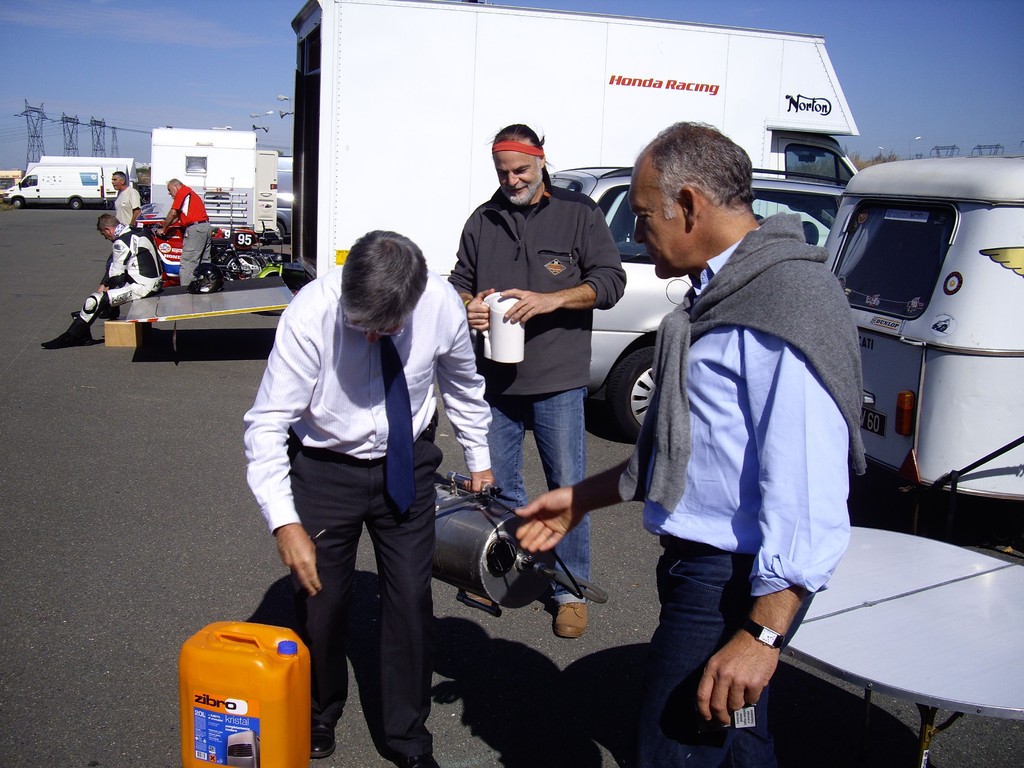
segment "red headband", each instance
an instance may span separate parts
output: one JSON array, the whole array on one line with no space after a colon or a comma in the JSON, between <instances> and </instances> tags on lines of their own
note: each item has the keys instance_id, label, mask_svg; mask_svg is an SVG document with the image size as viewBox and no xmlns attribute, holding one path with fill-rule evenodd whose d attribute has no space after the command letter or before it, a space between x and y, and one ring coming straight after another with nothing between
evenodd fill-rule
<instances>
[{"instance_id":1,"label":"red headband","mask_svg":"<svg viewBox=\"0 0 1024 768\"><path fill-rule=\"evenodd\" d=\"M493 144L492 149L492 154L503 151L511 151L518 152L537 157L544 157L544 152L543 148L516 141L501 141Z\"/></svg>"}]
</instances>

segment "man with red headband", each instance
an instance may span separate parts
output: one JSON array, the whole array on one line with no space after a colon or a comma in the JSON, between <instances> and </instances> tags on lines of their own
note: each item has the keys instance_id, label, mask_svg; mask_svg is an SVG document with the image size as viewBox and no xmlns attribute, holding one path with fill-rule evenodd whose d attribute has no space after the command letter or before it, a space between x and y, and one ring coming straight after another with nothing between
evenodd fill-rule
<instances>
[{"instance_id":1,"label":"man with red headband","mask_svg":"<svg viewBox=\"0 0 1024 768\"><path fill-rule=\"evenodd\" d=\"M527 426L533 429L549 490L574 484L584 477L586 468L584 402L590 372L592 310L612 308L622 295L626 282L617 248L601 211L589 197L552 186L546 168L543 140L526 125L508 125L493 140L492 155L500 186L491 199L476 209L464 226L456 264L449 278L466 303L469 326L481 332L489 328L489 309L482 299L494 292L519 300L505 315L506 322L522 324L525 331L525 357L519 364L499 363L486 359L478 348L477 365L486 382L486 398L493 412L489 443L496 483L506 499L519 508L528 502L522 475L523 443ZM558 637L579 638L588 625L586 600L559 586L553 594L557 608L553 629ZM585 521L559 544L557 554L573 577L590 579L589 528Z\"/></svg>"}]
</instances>

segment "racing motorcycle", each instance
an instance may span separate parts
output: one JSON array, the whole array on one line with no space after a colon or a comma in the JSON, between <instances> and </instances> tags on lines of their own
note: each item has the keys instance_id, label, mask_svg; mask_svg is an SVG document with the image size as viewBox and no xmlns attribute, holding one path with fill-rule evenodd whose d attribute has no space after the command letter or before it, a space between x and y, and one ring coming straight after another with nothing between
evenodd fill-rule
<instances>
[{"instance_id":1,"label":"racing motorcycle","mask_svg":"<svg viewBox=\"0 0 1024 768\"><path fill-rule=\"evenodd\" d=\"M268 248L261 247L271 242L270 237L259 235L249 227L217 228L212 233L210 261L219 268L225 280L240 280L264 276L265 271L284 261L282 255ZM148 230L156 245L164 275L163 280L164 287L179 286L180 261L184 232L181 227L170 227L163 236L157 235L155 230L164 217L151 205L145 205L136 225Z\"/></svg>"},{"instance_id":2,"label":"racing motorcycle","mask_svg":"<svg viewBox=\"0 0 1024 768\"><path fill-rule=\"evenodd\" d=\"M268 248L261 247L267 241L248 228L234 228L227 237L222 229L216 230L211 244L211 263L220 268L226 280L239 280L259 277L267 267L283 260L282 255Z\"/></svg>"}]
</instances>

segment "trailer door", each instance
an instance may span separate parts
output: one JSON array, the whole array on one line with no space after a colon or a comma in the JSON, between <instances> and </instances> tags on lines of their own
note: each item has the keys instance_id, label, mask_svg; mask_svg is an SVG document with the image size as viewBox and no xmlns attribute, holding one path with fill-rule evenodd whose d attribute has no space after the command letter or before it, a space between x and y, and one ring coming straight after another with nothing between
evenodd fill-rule
<instances>
[{"instance_id":1,"label":"trailer door","mask_svg":"<svg viewBox=\"0 0 1024 768\"><path fill-rule=\"evenodd\" d=\"M274 151L258 150L256 154L254 230L258 233L276 229L277 221L278 153Z\"/></svg>"},{"instance_id":2,"label":"trailer door","mask_svg":"<svg viewBox=\"0 0 1024 768\"><path fill-rule=\"evenodd\" d=\"M835 269L856 317L859 328L864 388L861 432L868 458L897 470L902 468L922 438L918 418L922 398L936 396L929 392L928 372L925 367L927 340L906 333L906 324L923 316L936 289L958 218L954 208L944 204L881 200L860 203L850 215Z\"/></svg>"}]
</instances>

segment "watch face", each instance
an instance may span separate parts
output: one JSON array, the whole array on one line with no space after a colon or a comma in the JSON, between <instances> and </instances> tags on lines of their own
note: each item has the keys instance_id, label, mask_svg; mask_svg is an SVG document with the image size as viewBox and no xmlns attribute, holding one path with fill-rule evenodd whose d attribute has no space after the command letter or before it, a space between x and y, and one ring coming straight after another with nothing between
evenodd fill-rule
<instances>
[{"instance_id":1,"label":"watch face","mask_svg":"<svg viewBox=\"0 0 1024 768\"><path fill-rule=\"evenodd\" d=\"M745 624L744 629L760 642L774 648L780 648L784 641L784 636L770 628L758 624L752 620L748 619Z\"/></svg>"},{"instance_id":2,"label":"watch face","mask_svg":"<svg viewBox=\"0 0 1024 768\"><path fill-rule=\"evenodd\" d=\"M759 639L761 642L774 647L780 635L767 627L763 627Z\"/></svg>"}]
</instances>

